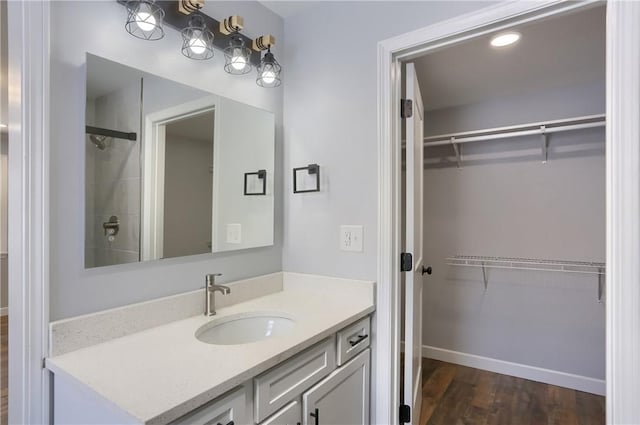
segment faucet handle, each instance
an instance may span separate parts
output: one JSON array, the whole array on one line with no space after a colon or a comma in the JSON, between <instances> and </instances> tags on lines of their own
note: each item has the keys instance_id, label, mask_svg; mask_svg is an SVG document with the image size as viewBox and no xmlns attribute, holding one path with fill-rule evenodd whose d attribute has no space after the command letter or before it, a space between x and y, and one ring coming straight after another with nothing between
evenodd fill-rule
<instances>
[{"instance_id":1,"label":"faucet handle","mask_svg":"<svg viewBox=\"0 0 640 425\"><path fill-rule=\"evenodd\" d=\"M219 276L223 276L222 275L221 273L212 273L206 275L206 282L209 287L215 283L215 277Z\"/></svg>"}]
</instances>

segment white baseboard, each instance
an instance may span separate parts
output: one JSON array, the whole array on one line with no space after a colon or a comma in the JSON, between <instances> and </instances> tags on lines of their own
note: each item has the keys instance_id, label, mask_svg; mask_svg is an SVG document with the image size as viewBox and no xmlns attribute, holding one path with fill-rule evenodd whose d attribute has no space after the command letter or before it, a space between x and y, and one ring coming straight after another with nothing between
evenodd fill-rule
<instances>
[{"instance_id":1,"label":"white baseboard","mask_svg":"<svg viewBox=\"0 0 640 425\"><path fill-rule=\"evenodd\" d=\"M4 307L0 308L0 316L7 316L8 314L8 307Z\"/></svg>"},{"instance_id":2,"label":"white baseboard","mask_svg":"<svg viewBox=\"0 0 640 425\"><path fill-rule=\"evenodd\" d=\"M588 377L521 364L484 357L445 349L428 346L422 346L422 356L433 359L507 375L558 386L604 396L606 392L606 386L605 381Z\"/></svg>"}]
</instances>

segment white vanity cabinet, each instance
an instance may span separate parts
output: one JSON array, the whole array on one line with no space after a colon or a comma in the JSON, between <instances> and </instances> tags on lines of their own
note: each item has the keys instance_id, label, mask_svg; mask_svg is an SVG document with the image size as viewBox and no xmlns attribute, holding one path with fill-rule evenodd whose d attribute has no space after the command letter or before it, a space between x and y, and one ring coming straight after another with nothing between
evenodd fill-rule
<instances>
[{"instance_id":1,"label":"white vanity cabinet","mask_svg":"<svg viewBox=\"0 0 640 425\"><path fill-rule=\"evenodd\" d=\"M369 388L370 370L370 350L366 349L345 365L341 367L303 394L303 425L336 425L369 424L370 392Z\"/></svg>"},{"instance_id":2,"label":"white vanity cabinet","mask_svg":"<svg viewBox=\"0 0 640 425\"><path fill-rule=\"evenodd\" d=\"M169 416L168 411L153 419L158 423L168 423L174 425L369 425L370 379L369 316L346 326L342 329L274 366L259 375L245 381L240 385L171 421L163 421L162 416ZM144 422L104 399L84 385L66 376L55 374L54 379L54 424L140 424Z\"/></svg>"}]
</instances>

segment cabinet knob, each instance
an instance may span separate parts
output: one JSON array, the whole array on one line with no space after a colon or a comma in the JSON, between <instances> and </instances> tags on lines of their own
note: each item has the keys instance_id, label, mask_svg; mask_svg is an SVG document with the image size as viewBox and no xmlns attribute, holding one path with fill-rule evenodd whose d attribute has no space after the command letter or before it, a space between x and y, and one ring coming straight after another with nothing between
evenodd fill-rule
<instances>
[{"instance_id":1,"label":"cabinet knob","mask_svg":"<svg viewBox=\"0 0 640 425\"><path fill-rule=\"evenodd\" d=\"M421 273L422 275L426 274L431 275L432 273L432 267L430 266L426 267L426 269L424 265L422 266L421 267Z\"/></svg>"}]
</instances>

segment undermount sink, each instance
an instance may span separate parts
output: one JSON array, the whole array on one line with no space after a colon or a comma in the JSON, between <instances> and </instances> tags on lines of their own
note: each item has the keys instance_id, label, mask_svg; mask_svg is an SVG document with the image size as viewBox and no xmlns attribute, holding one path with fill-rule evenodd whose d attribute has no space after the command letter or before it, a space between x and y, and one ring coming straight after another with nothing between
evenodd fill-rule
<instances>
[{"instance_id":1,"label":"undermount sink","mask_svg":"<svg viewBox=\"0 0 640 425\"><path fill-rule=\"evenodd\" d=\"M286 334L295 327L295 321L290 318L269 314L262 314L253 316L239 315L231 316L212 321L202 326L196 331L195 335L197 339L205 343L217 345L234 345L245 344L262 340Z\"/></svg>"}]
</instances>

